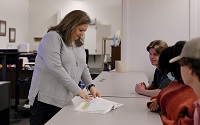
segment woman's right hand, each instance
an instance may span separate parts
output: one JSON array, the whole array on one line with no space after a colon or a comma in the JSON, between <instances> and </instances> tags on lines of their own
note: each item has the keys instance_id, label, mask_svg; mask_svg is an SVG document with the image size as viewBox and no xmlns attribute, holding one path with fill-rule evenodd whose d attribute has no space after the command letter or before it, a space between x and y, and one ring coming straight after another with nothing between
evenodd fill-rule
<instances>
[{"instance_id":1,"label":"woman's right hand","mask_svg":"<svg viewBox=\"0 0 200 125\"><path fill-rule=\"evenodd\" d=\"M86 101L91 101L92 99L85 91L81 89L81 90L78 94L80 97Z\"/></svg>"}]
</instances>

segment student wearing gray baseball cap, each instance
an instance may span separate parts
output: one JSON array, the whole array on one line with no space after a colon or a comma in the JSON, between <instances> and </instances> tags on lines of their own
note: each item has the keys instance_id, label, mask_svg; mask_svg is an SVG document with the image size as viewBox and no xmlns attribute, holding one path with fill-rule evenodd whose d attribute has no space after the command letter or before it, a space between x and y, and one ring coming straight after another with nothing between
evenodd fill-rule
<instances>
[{"instance_id":1,"label":"student wearing gray baseball cap","mask_svg":"<svg viewBox=\"0 0 200 125\"><path fill-rule=\"evenodd\" d=\"M181 66L181 75L184 82L186 84L192 87L199 98L198 99L195 103L195 108L196 106L194 113L194 125L200 125L200 37L199 37L192 39L187 42L183 48L181 54L178 56L170 60L169 62L172 63L176 61L179 61L179 63Z\"/></svg>"}]
</instances>

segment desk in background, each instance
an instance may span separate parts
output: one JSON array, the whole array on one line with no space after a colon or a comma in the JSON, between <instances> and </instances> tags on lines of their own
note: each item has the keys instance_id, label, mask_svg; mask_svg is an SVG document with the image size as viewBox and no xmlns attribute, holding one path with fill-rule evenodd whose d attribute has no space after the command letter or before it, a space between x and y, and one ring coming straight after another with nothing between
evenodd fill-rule
<instances>
[{"instance_id":1,"label":"desk in background","mask_svg":"<svg viewBox=\"0 0 200 125\"><path fill-rule=\"evenodd\" d=\"M13 64L15 65L15 69L16 79L15 79L17 82L18 68L18 59L19 51L18 53L17 49L0 49L0 58L2 66L2 72L1 76L2 74L1 80L3 81L7 80L6 76L7 68L7 64Z\"/></svg>"},{"instance_id":2,"label":"desk in background","mask_svg":"<svg viewBox=\"0 0 200 125\"><path fill-rule=\"evenodd\" d=\"M16 49L0 49L0 59L2 66L1 72L1 76L0 80L5 81L11 81L11 99L15 98L15 111L18 112L19 101L20 97L25 98L25 100L28 96L28 93L33 70L22 70L22 66L19 67L19 57L27 57L31 62L35 61L36 53L21 53ZM7 66L8 64L15 65L15 67L9 68ZM30 79L27 83L26 79L28 78ZM20 89L20 85L21 87L21 92Z\"/></svg>"},{"instance_id":3,"label":"desk in background","mask_svg":"<svg viewBox=\"0 0 200 125\"><path fill-rule=\"evenodd\" d=\"M14 91L16 91L15 87L18 82L18 80L20 76L21 68L19 66L19 62L18 58L21 57L27 57L30 61L34 61L36 56L36 53L21 53L17 51L19 50L15 49L0 49L0 63L2 64L1 73L0 72L1 77L0 80L5 81L11 81L11 98L14 98L16 94L16 92ZM14 65L14 67L10 68L7 67L8 64Z\"/></svg>"}]
</instances>

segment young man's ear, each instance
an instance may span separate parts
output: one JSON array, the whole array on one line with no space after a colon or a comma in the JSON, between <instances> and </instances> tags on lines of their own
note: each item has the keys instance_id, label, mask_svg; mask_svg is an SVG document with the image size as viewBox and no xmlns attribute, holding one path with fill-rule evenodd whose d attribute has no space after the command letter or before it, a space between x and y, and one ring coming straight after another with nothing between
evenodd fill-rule
<instances>
[{"instance_id":1,"label":"young man's ear","mask_svg":"<svg viewBox=\"0 0 200 125\"><path fill-rule=\"evenodd\" d=\"M194 72L193 72L192 68L188 68L190 69L188 71L190 75L194 75L196 73Z\"/></svg>"}]
</instances>

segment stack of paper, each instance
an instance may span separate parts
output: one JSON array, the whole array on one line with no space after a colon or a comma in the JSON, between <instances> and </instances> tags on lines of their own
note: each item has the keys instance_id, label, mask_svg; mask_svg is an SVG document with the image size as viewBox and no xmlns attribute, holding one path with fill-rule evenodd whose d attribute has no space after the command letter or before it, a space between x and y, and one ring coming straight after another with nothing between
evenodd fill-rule
<instances>
[{"instance_id":1,"label":"stack of paper","mask_svg":"<svg viewBox=\"0 0 200 125\"><path fill-rule=\"evenodd\" d=\"M105 114L112 110L113 110L122 106L124 104L121 104L114 102L106 100L107 99L99 98L98 97L89 102L83 102L76 108L74 110L82 112L96 113Z\"/></svg>"}]
</instances>

